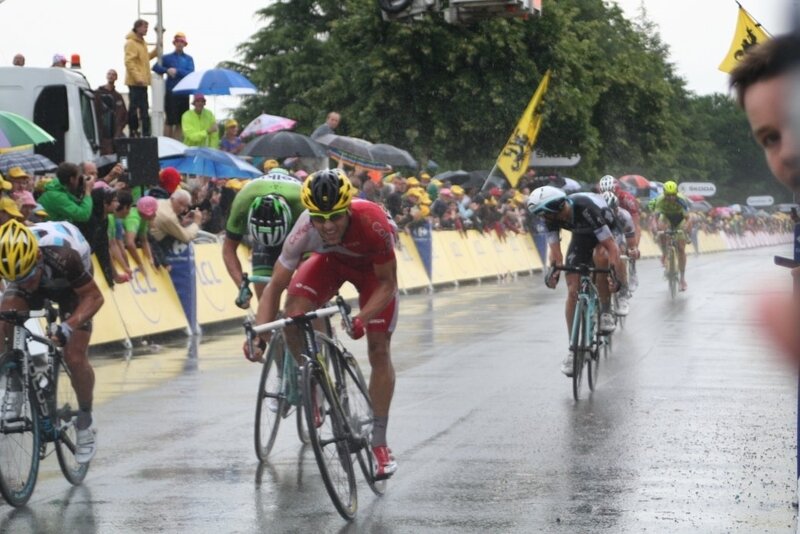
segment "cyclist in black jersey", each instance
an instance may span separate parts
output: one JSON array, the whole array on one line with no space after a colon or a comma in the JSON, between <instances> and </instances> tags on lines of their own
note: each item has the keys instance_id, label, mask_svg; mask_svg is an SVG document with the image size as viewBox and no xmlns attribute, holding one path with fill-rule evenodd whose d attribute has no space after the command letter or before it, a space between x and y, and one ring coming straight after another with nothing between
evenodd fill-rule
<instances>
[{"instance_id":1,"label":"cyclist in black jersey","mask_svg":"<svg viewBox=\"0 0 800 534\"><path fill-rule=\"evenodd\" d=\"M542 186L532 191L526 203L529 213L543 216L546 222L549 251L549 264L575 266L582 264L588 264L600 268L607 268L611 266L619 272L622 268L619 249L610 228L614 221L613 216L600 195L589 193L576 193L568 195L561 189L551 186ZM610 334L615 328L615 321L610 309L610 293L620 288L611 286L611 277L599 277L596 281L601 304L600 331ZM569 336L576 303L580 276L577 272L566 274L568 289L566 308L566 322ZM572 234L565 263L561 250L559 233L561 229L569 230ZM570 352L562 364L562 372L569 377L572 373L572 353ZM547 276L546 283L548 287L554 288L558 281L558 271Z\"/></svg>"},{"instance_id":2,"label":"cyclist in black jersey","mask_svg":"<svg viewBox=\"0 0 800 534\"><path fill-rule=\"evenodd\" d=\"M53 340L63 347L64 361L72 373L72 384L78 400L77 437L75 457L79 463L89 463L96 451L95 429L92 423L92 408L94 381L94 372L87 356L92 326L91 319L102 306L104 299L93 278L90 246L76 227L66 221L40 223L29 228L14 219L0 226L0 277L9 282L0 302L0 310L34 310L43 308L46 300L57 303L61 320L58 330L53 334ZM22 398L17 398L7 389L2 400L2 417L17 410L13 403L21 403ZM4 324L4 336L0 336L0 354L14 325Z\"/></svg>"}]
</instances>

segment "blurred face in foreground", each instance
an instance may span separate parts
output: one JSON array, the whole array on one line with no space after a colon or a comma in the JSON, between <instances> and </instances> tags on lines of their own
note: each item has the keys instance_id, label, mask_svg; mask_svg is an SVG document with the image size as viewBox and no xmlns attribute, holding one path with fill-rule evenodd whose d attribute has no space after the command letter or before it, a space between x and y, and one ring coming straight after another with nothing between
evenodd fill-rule
<instances>
[{"instance_id":1,"label":"blurred face in foreground","mask_svg":"<svg viewBox=\"0 0 800 534\"><path fill-rule=\"evenodd\" d=\"M789 105L792 92L791 81L789 75L780 75L756 83L747 89L743 103L756 142L763 148L768 166L776 178L786 187L796 194L800 193L800 150L797 145L800 140L793 131L791 123Z\"/></svg>"}]
</instances>

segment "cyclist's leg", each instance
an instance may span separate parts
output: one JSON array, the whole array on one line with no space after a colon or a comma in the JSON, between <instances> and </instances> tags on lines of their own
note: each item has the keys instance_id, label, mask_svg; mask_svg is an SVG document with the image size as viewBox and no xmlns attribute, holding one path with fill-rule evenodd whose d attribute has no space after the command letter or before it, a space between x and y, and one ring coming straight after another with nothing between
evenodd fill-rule
<instances>
[{"instance_id":1,"label":"cyclist's leg","mask_svg":"<svg viewBox=\"0 0 800 534\"><path fill-rule=\"evenodd\" d=\"M666 244L666 236L665 231L669 228L669 223L666 217L663 214L658 216L657 223L657 230L658 242L661 253L661 262L662 266L665 266Z\"/></svg>"},{"instance_id":2,"label":"cyclist's leg","mask_svg":"<svg viewBox=\"0 0 800 534\"><path fill-rule=\"evenodd\" d=\"M597 241L593 236L588 236L580 234L573 234L566 255L564 263L566 266L573 267L583 264L591 264L593 251L595 245ZM577 299L580 281L580 275L576 273L566 273L568 292L565 307L565 317L567 326L568 338L571 339L571 330Z\"/></svg>"}]
</instances>

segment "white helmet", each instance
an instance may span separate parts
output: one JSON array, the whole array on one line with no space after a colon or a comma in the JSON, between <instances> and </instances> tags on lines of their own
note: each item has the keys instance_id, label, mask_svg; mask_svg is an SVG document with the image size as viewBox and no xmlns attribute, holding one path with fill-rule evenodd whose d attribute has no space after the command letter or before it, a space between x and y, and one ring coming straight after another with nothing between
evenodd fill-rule
<instances>
[{"instance_id":1,"label":"white helmet","mask_svg":"<svg viewBox=\"0 0 800 534\"><path fill-rule=\"evenodd\" d=\"M613 191L606 191L602 193L602 194L608 206L612 211L616 211L618 205L618 201L617 197Z\"/></svg>"},{"instance_id":2,"label":"white helmet","mask_svg":"<svg viewBox=\"0 0 800 534\"><path fill-rule=\"evenodd\" d=\"M566 193L561 189L551 186L543 186L534 190L529 196L526 203L528 212L532 214L540 214L544 212L556 213L560 211L566 199Z\"/></svg>"},{"instance_id":3,"label":"white helmet","mask_svg":"<svg viewBox=\"0 0 800 534\"><path fill-rule=\"evenodd\" d=\"M599 186L600 192L613 191L615 190L617 183L617 179L610 175L606 175L601 178L599 182Z\"/></svg>"}]
</instances>

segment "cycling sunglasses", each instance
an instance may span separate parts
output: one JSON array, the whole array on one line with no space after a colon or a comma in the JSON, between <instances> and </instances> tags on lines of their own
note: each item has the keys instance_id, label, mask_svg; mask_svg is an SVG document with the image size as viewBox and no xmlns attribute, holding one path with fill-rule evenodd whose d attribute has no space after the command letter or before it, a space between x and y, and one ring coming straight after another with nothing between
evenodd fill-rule
<instances>
[{"instance_id":1,"label":"cycling sunglasses","mask_svg":"<svg viewBox=\"0 0 800 534\"><path fill-rule=\"evenodd\" d=\"M348 212L348 208L344 208L339 210L338 210L327 213L310 213L310 217L312 222L319 223L323 223L326 221L336 222L342 219Z\"/></svg>"}]
</instances>

